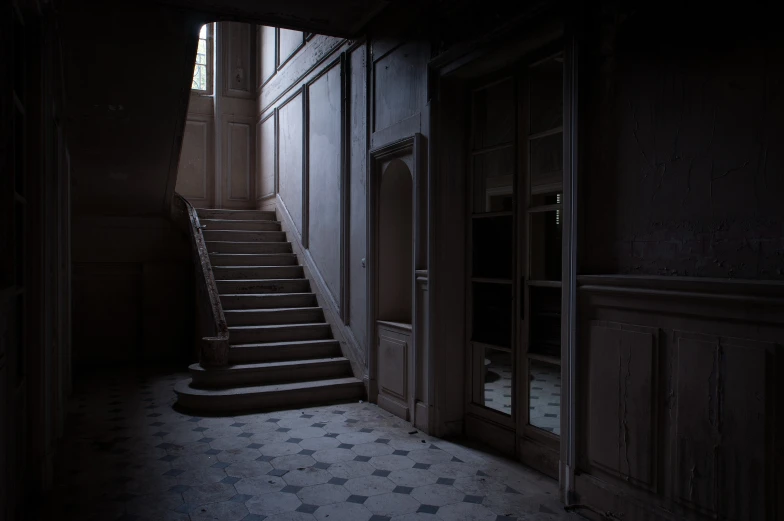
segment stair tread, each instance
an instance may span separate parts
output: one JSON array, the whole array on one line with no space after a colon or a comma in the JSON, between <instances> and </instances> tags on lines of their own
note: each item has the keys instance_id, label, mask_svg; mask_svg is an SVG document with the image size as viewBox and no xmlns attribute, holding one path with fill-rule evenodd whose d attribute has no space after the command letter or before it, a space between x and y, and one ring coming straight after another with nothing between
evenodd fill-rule
<instances>
[{"instance_id":1,"label":"stair tread","mask_svg":"<svg viewBox=\"0 0 784 521\"><path fill-rule=\"evenodd\" d=\"M226 372L249 371L256 369L269 369L322 364L333 363L343 363L348 362L348 358L340 356L338 357L330 357L268 362L236 364L232 364L222 368L212 369L214 368L206 369L196 362L189 367L190 371L211 372Z\"/></svg>"},{"instance_id":2,"label":"stair tread","mask_svg":"<svg viewBox=\"0 0 784 521\"><path fill-rule=\"evenodd\" d=\"M190 378L182 380L175 385L175 391L179 393L195 395L210 396L231 396L239 394L269 394L281 392L313 389L324 388L334 386L360 386L364 389L362 381L354 377L337 378L294 382L256 386L235 387L223 389L204 389L194 388L190 385L192 380Z\"/></svg>"},{"instance_id":3,"label":"stair tread","mask_svg":"<svg viewBox=\"0 0 784 521\"><path fill-rule=\"evenodd\" d=\"M270 342L257 342L251 343L231 344L229 349L241 349L256 348L261 349L279 347L284 347L302 345L336 344L339 342L333 338L328 339L302 340Z\"/></svg>"},{"instance_id":4,"label":"stair tread","mask_svg":"<svg viewBox=\"0 0 784 521\"><path fill-rule=\"evenodd\" d=\"M224 310L225 313L271 313L278 312L301 311L320 311L322 307L316 306L308 306L306 307L296 307L274 308L243 309L238 309Z\"/></svg>"},{"instance_id":5,"label":"stair tread","mask_svg":"<svg viewBox=\"0 0 784 521\"><path fill-rule=\"evenodd\" d=\"M261 329L284 328L291 328L314 327L323 327L329 325L325 322L320 322L316 323L281 324L267 325L257 325L235 326L229 326L228 328L229 330L240 329Z\"/></svg>"}]
</instances>

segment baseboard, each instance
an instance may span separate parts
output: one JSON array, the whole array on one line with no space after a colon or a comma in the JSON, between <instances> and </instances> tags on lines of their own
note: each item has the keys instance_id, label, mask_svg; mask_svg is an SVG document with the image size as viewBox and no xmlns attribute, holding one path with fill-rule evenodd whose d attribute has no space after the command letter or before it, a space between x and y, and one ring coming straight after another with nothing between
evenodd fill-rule
<instances>
[{"instance_id":1,"label":"baseboard","mask_svg":"<svg viewBox=\"0 0 784 521\"><path fill-rule=\"evenodd\" d=\"M276 211L283 230L287 234L293 250L304 270L306 276L311 283L311 287L316 296L319 305L324 312L326 321L330 324L335 339L339 341L343 355L349 359L355 377L367 382L365 355L351 329L345 325L340 317L339 311L310 253L302 247L300 235L296 231L293 221L283 201L277 195Z\"/></svg>"}]
</instances>

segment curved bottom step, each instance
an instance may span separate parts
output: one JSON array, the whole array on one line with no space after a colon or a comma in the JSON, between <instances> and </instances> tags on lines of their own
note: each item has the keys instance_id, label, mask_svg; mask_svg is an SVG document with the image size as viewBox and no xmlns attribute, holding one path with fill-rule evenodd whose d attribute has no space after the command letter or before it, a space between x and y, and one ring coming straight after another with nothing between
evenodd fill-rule
<instances>
[{"instance_id":1,"label":"curved bottom step","mask_svg":"<svg viewBox=\"0 0 784 521\"><path fill-rule=\"evenodd\" d=\"M340 378L270 385L211 390L191 388L191 379L182 380L175 385L178 405L188 411L213 414L222 413L261 412L267 410L291 409L301 406L313 406L345 401L363 399L366 393L362 381L353 377Z\"/></svg>"}]
</instances>

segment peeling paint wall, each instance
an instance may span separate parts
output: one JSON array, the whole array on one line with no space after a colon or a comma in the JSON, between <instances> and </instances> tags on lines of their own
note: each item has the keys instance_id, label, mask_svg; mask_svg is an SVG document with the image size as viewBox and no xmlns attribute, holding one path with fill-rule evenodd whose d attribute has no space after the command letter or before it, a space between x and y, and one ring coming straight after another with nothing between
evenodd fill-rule
<instances>
[{"instance_id":1,"label":"peeling paint wall","mask_svg":"<svg viewBox=\"0 0 784 521\"><path fill-rule=\"evenodd\" d=\"M592 27L592 54L586 67L589 85L581 105L587 113L585 150L583 219L586 243L591 245L583 259L583 272L784 280L784 149L777 145L784 140L784 68L784 46L776 33L761 24L770 13L752 8L746 13L709 14L698 12L679 12L677 19L668 13L607 11Z\"/></svg>"}]
</instances>

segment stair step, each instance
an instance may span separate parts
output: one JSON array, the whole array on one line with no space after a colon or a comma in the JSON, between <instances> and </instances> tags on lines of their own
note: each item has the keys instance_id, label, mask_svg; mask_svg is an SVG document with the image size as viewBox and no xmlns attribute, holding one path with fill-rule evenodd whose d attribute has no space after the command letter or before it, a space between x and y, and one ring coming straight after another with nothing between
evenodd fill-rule
<instances>
[{"instance_id":1,"label":"stair step","mask_svg":"<svg viewBox=\"0 0 784 521\"><path fill-rule=\"evenodd\" d=\"M229 354L229 364L241 364L258 363L319 358L341 357L341 350L338 341L333 339L314 340L287 342L278 342L230 345Z\"/></svg>"},{"instance_id":2,"label":"stair step","mask_svg":"<svg viewBox=\"0 0 784 521\"><path fill-rule=\"evenodd\" d=\"M276 266L297 265L297 256L292 253L282 253L280 254L214 254L210 255L210 260L213 267L218 266Z\"/></svg>"},{"instance_id":3,"label":"stair step","mask_svg":"<svg viewBox=\"0 0 784 521\"><path fill-rule=\"evenodd\" d=\"M252 293L252 294L265 293L305 293L310 292L310 285L308 279L257 279L235 280L217 280L216 283L220 294Z\"/></svg>"},{"instance_id":4,"label":"stair step","mask_svg":"<svg viewBox=\"0 0 784 521\"><path fill-rule=\"evenodd\" d=\"M246 242L250 241L259 242L286 242L286 234L282 231L252 231L236 230L204 229L203 234L206 241L229 241Z\"/></svg>"},{"instance_id":5,"label":"stair step","mask_svg":"<svg viewBox=\"0 0 784 521\"><path fill-rule=\"evenodd\" d=\"M178 396L178 404L185 409L195 412L218 413L285 409L362 399L365 394L364 386L359 379L351 377L324 380L255 386L216 390L196 389L191 386L191 379L182 380L175 385L175 391Z\"/></svg>"},{"instance_id":6,"label":"stair step","mask_svg":"<svg viewBox=\"0 0 784 521\"><path fill-rule=\"evenodd\" d=\"M244 210L212 209L197 209L197 214L200 219L218 219L241 220L255 220L276 221L277 217L274 211Z\"/></svg>"},{"instance_id":7,"label":"stair step","mask_svg":"<svg viewBox=\"0 0 784 521\"><path fill-rule=\"evenodd\" d=\"M292 245L288 242L258 242L236 241L210 241L206 241L208 253L213 254L265 254L292 253Z\"/></svg>"},{"instance_id":8,"label":"stair step","mask_svg":"<svg viewBox=\"0 0 784 521\"><path fill-rule=\"evenodd\" d=\"M281 227L280 223L276 221L246 220L216 219L200 219L200 223L207 230L233 230L256 231L280 231Z\"/></svg>"},{"instance_id":9,"label":"stair step","mask_svg":"<svg viewBox=\"0 0 784 521\"><path fill-rule=\"evenodd\" d=\"M211 368L206 370L198 364L194 364L189 367L192 378L192 387L217 389L222 388L242 387L256 385L267 385L276 383L299 382L328 379L352 376L350 364L347 358L341 357L330 358L233 365L218 369Z\"/></svg>"},{"instance_id":10,"label":"stair step","mask_svg":"<svg viewBox=\"0 0 784 521\"><path fill-rule=\"evenodd\" d=\"M213 274L216 280L234 280L263 279L299 279L304 277L303 267L296 265L291 266L213 266Z\"/></svg>"},{"instance_id":11,"label":"stair step","mask_svg":"<svg viewBox=\"0 0 784 521\"><path fill-rule=\"evenodd\" d=\"M229 342L239 344L288 341L327 339L332 338L331 330L329 324L325 323L305 323L303 324L267 325L239 326L233 326L229 327Z\"/></svg>"},{"instance_id":12,"label":"stair step","mask_svg":"<svg viewBox=\"0 0 784 521\"><path fill-rule=\"evenodd\" d=\"M317 305L317 300L315 294L311 293L277 293L273 294L228 294L220 295L223 310L256 309L285 308L312 307Z\"/></svg>"},{"instance_id":13,"label":"stair step","mask_svg":"<svg viewBox=\"0 0 784 521\"><path fill-rule=\"evenodd\" d=\"M223 310L228 326L265 325L299 324L308 323L319 323L324 321L324 314L320 307L311 307L307 308L254 309L248 310Z\"/></svg>"}]
</instances>

